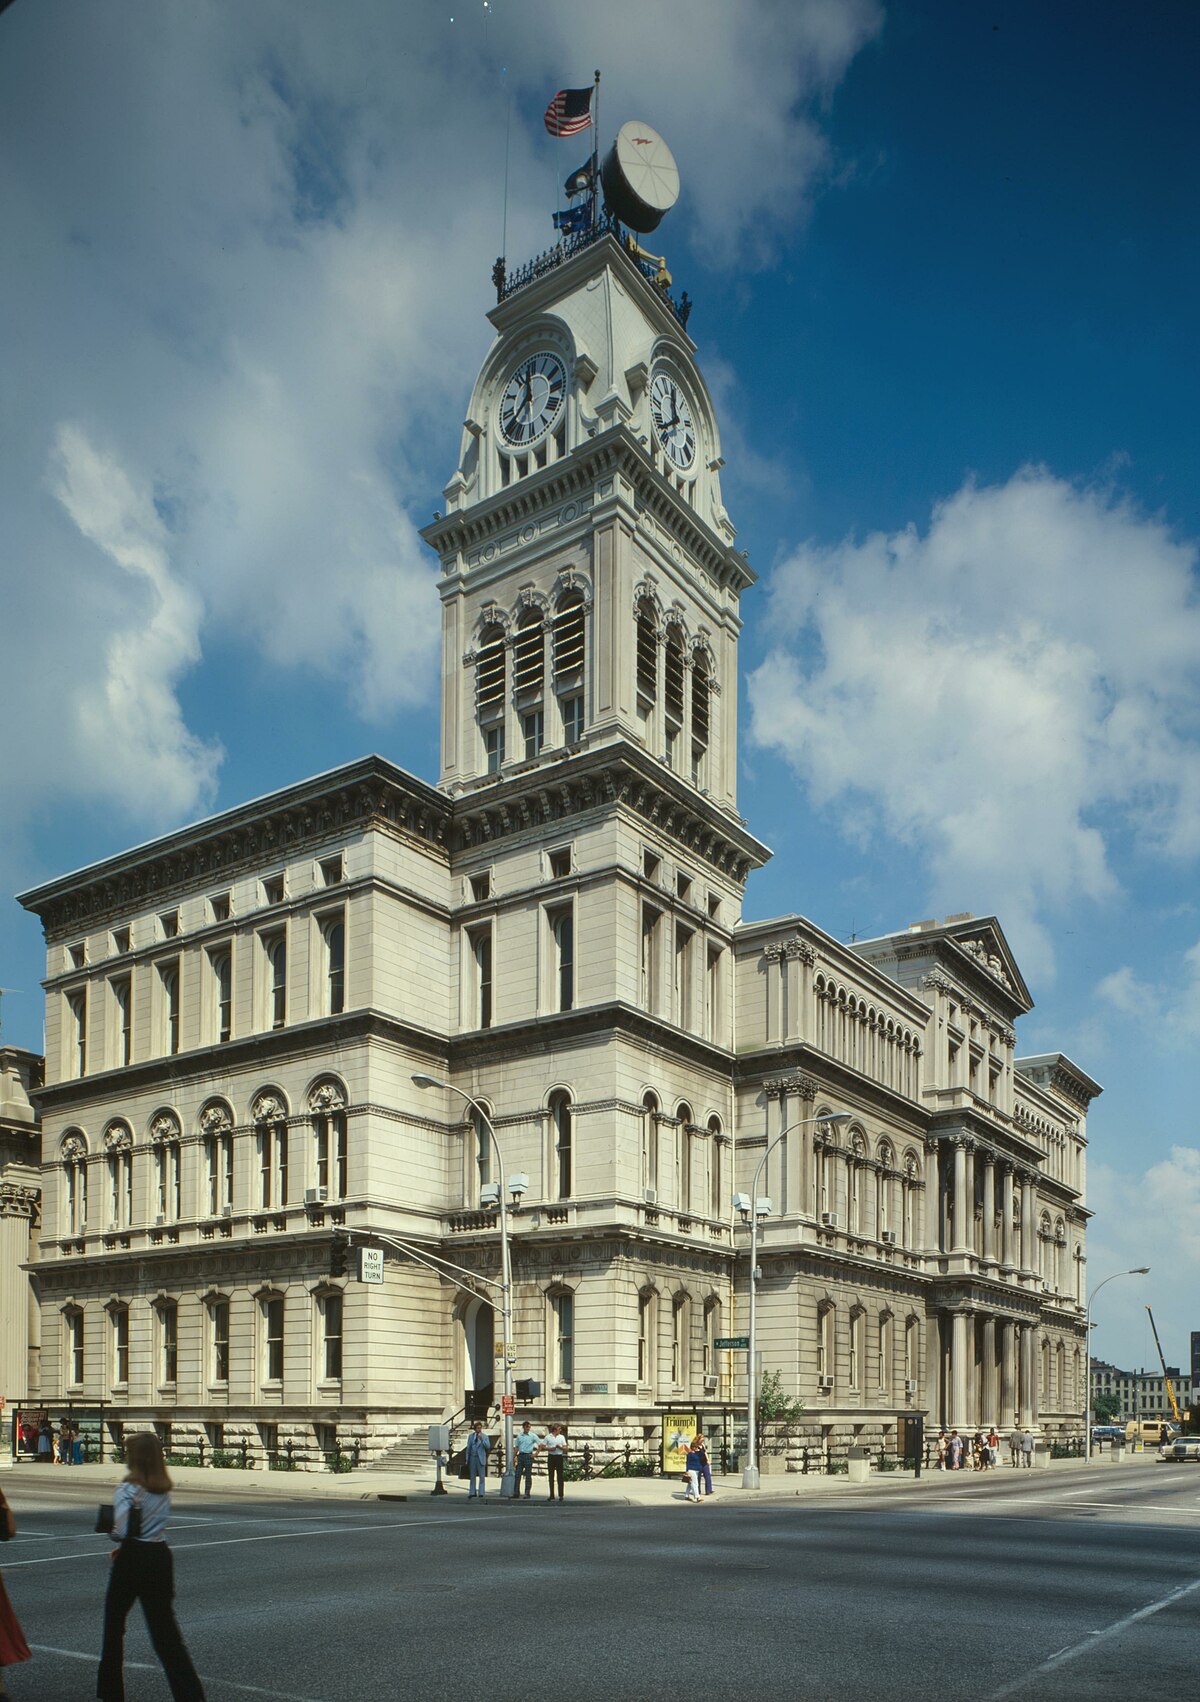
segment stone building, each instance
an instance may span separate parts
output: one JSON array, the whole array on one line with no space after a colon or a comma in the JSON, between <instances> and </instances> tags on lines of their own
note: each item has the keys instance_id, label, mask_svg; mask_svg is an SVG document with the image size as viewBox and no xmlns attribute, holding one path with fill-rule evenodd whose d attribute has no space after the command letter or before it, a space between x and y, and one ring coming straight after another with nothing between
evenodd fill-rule
<instances>
[{"instance_id":1,"label":"stone building","mask_svg":"<svg viewBox=\"0 0 1200 1702\"><path fill-rule=\"evenodd\" d=\"M37 1115L31 1101L42 1081L42 1058L23 1049L0 1044L0 1396L5 1400L5 1419L14 1407L36 1402L40 1391L39 1376L40 1319L35 1286L29 1273L30 1261L37 1258L41 1188L41 1156Z\"/></svg>"},{"instance_id":2,"label":"stone building","mask_svg":"<svg viewBox=\"0 0 1200 1702\"><path fill-rule=\"evenodd\" d=\"M715 1344L745 1326L746 1233L733 1203L775 1135L830 1110L851 1114L835 1139L798 1126L771 1155L759 1309L764 1361L808 1407L806 1441L839 1448L855 1436L894 1444L899 1414L1077 1430L1082 1409L1085 1109L1099 1088L1060 1054L1018 1059L1013 1027L1032 1002L996 920L961 917L846 946L800 916L744 923L744 885L769 854L737 814L736 719L740 597L755 583L721 499L719 426L689 338L666 290L606 231L504 279L443 511L423 534L440 560L443 619L440 781L433 787L373 755L24 894L45 925L48 954L41 1284L44 1388L119 1423L171 1425L172 1445L285 1447L312 1461L354 1437L371 1456L495 1394L493 1293L500 1258L486 1189L518 1172L528 1180L512 1222L517 1374L541 1385L530 1416L558 1415L600 1447L651 1438L665 1408L720 1414L744 1397L744 1360ZM341 1270L339 1228L385 1245L384 1284L365 1285ZM423 1071L463 1088L495 1122L506 1175L497 1177L482 1122L456 1099L413 1085Z\"/></svg>"}]
</instances>

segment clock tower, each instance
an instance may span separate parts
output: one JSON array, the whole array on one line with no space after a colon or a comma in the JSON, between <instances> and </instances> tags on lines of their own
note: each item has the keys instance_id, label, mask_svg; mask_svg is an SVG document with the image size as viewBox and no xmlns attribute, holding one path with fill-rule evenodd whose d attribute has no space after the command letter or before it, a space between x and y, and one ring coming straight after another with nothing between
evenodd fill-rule
<instances>
[{"instance_id":1,"label":"clock tower","mask_svg":"<svg viewBox=\"0 0 1200 1702\"><path fill-rule=\"evenodd\" d=\"M422 534L441 556L443 613L442 788L456 797L618 745L637 748L662 778L726 818L736 819L737 644L740 594L754 582L722 500L720 439L715 413L663 266L610 228L592 231L503 280L490 318L497 334L471 393L457 467L445 491L446 511Z\"/></svg>"}]
</instances>

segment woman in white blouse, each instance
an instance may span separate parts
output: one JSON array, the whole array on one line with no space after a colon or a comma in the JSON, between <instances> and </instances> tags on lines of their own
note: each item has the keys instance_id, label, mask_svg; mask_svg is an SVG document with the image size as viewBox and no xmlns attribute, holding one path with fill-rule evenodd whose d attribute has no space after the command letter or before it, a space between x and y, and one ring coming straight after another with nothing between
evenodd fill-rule
<instances>
[{"instance_id":1,"label":"woman in white blouse","mask_svg":"<svg viewBox=\"0 0 1200 1702\"><path fill-rule=\"evenodd\" d=\"M174 1613L173 1559L164 1537L169 1516L172 1484L166 1469L161 1443L155 1433L134 1433L126 1442L127 1476L114 1493L112 1570L105 1602L104 1627L97 1693L101 1702L124 1702L123 1655L125 1623L134 1601L140 1600L152 1644L163 1666L174 1702L204 1702L204 1692L185 1646Z\"/></svg>"}]
</instances>

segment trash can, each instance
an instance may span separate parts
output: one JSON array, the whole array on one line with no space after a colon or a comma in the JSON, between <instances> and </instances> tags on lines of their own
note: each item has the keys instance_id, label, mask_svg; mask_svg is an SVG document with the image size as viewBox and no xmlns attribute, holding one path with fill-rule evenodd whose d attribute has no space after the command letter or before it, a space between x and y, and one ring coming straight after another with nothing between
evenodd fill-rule
<instances>
[{"instance_id":1,"label":"trash can","mask_svg":"<svg viewBox=\"0 0 1200 1702\"><path fill-rule=\"evenodd\" d=\"M870 1456L869 1451L865 1446L857 1445L850 1448L848 1454L848 1477L851 1482L867 1482L870 1472Z\"/></svg>"}]
</instances>

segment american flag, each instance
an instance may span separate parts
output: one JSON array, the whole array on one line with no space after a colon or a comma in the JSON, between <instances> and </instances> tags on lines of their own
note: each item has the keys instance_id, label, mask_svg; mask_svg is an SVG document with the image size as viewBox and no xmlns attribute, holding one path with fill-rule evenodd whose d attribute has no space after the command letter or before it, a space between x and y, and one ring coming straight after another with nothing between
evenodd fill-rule
<instances>
[{"instance_id":1,"label":"american flag","mask_svg":"<svg viewBox=\"0 0 1200 1702\"><path fill-rule=\"evenodd\" d=\"M544 116L545 127L550 134L557 137L569 137L590 127L592 121L591 114L592 86L581 89L570 89L558 91L548 106Z\"/></svg>"}]
</instances>

